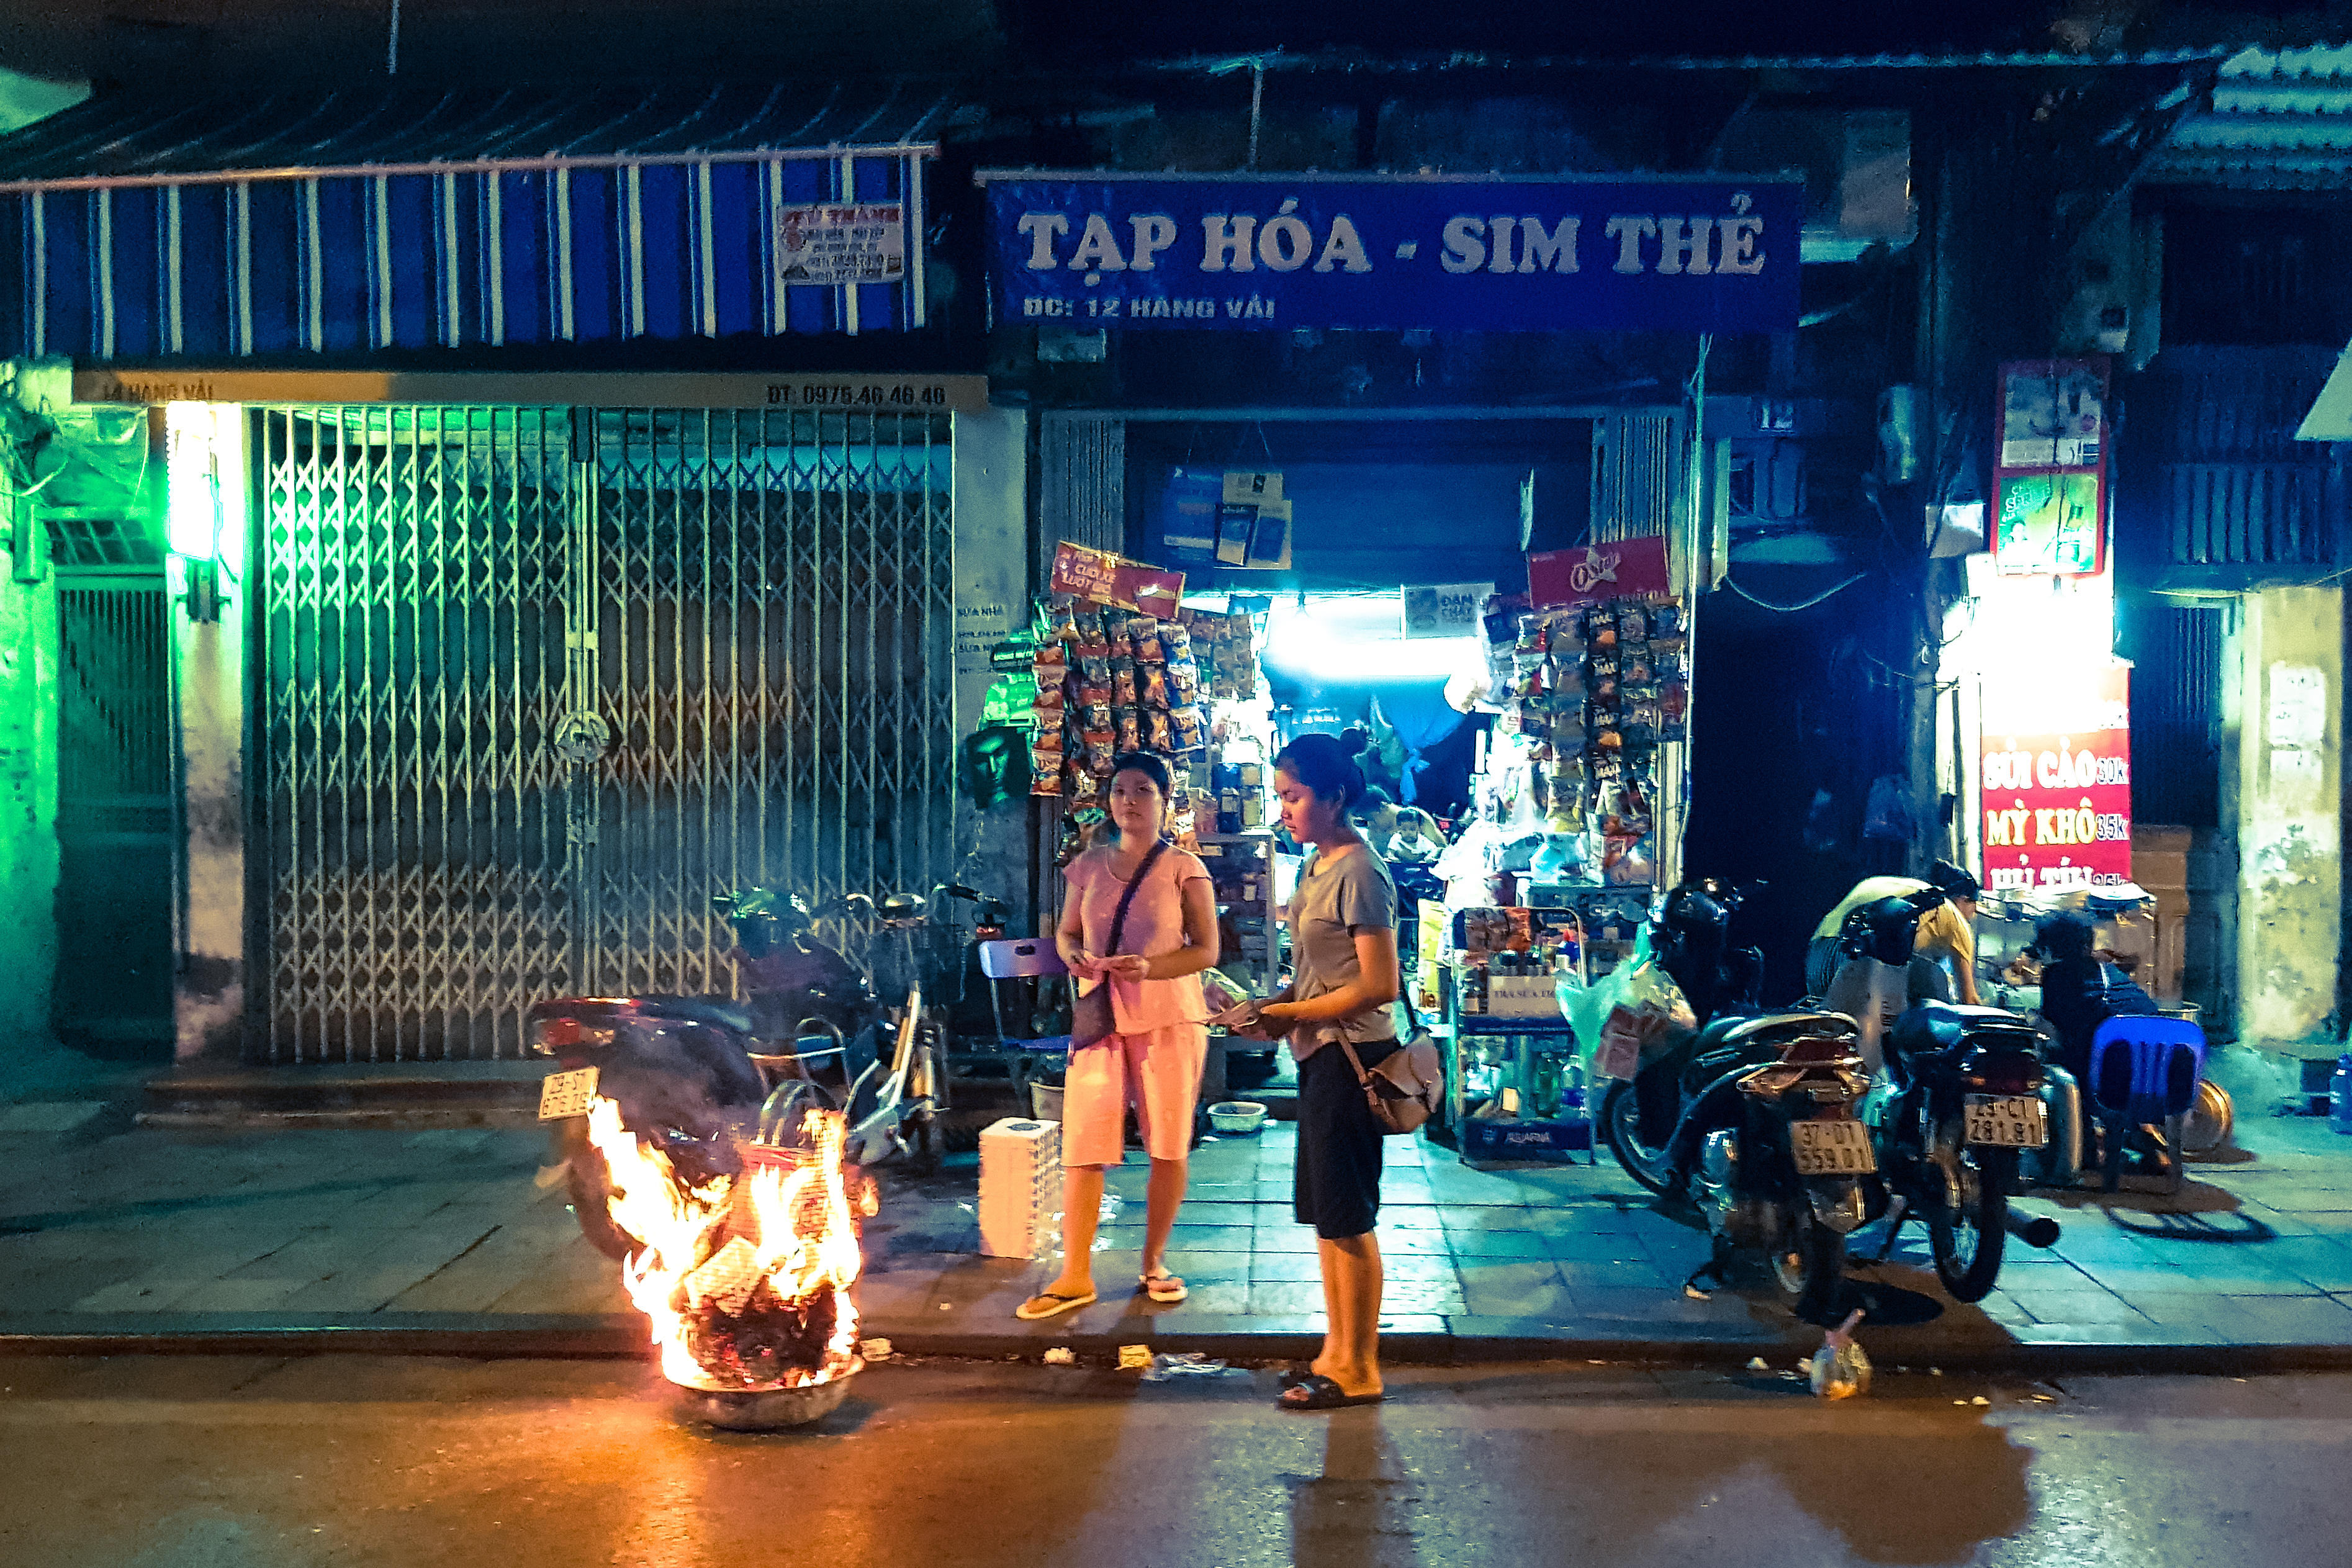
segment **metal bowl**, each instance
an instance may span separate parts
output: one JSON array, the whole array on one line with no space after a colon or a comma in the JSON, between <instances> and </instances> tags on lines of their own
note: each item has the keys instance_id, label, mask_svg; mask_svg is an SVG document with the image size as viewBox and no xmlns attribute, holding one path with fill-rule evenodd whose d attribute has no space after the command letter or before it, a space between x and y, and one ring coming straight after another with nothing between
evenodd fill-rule
<instances>
[{"instance_id":1,"label":"metal bowl","mask_svg":"<svg viewBox=\"0 0 2352 1568\"><path fill-rule=\"evenodd\" d=\"M822 1383L769 1390L749 1391L714 1391L679 1387L679 1413L683 1418L730 1431L773 1431L811 1424L833 1413L844 1402L850 1377L863 1367L863 1361L853 1361L841 1375Z\"/></svg>"}]
</instances>

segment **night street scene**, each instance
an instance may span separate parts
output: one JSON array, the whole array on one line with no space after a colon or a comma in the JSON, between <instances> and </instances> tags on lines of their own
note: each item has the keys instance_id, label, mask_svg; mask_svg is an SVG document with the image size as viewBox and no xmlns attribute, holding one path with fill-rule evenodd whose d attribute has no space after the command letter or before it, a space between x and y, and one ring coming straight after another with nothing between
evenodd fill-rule
<instances>
[{"instance_id":1,"label":"night street scene","mask_svg":"<svg viewBox=\"0 0 2352 1568\"><path fill-rule=\"evenodd\" d=\"M865 1567L2282 1567L2352 1563L2352 896L2343 874L2352 418L2352 1L1571 5L953 0L0 0L0 959L19 1023L0 1037L0 1568Z\"/></svg>"}]
</instances>

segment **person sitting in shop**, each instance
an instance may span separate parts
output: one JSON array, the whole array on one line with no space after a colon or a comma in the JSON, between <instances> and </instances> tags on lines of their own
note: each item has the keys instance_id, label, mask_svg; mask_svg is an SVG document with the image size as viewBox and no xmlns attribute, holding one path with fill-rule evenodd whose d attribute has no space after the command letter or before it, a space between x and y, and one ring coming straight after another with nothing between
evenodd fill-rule
<instances>
[{"instance_id":1,"label":"person sitting in shop","mask_svg":"<svg viewBox=\"0 0 2352 1568\"><path fill-rule=\"evenodd\" d=\"M1389 863L1434 861L1450 844L1446 835L1429 813L1412 806L1399 805L1384 789L1375 786L1368 788L1360 809L1353 818L1377 855Z\"/></svg>"},{"instance_id":2,"label":"person sitting in shop","mask_svg":"<svg viewBox=\"0 0 2352 1568\"><path fill-rule=\"evenodd\" d=\"M1881 899L1907 897L1932 886L1945 894L1946 901L1920 917L1909 984L1909 1002L1935 1000L1980 1005L1975 966L1974 923L1981 890L1975 878L1958 867L1939 859L1932 865L1926 879L1885 875L1864 879L1819 923L1806 949L1805 981L1809 995L1826 995L1839 963L1839 939L1849 913Z\"/></svg>"}]
</instances>

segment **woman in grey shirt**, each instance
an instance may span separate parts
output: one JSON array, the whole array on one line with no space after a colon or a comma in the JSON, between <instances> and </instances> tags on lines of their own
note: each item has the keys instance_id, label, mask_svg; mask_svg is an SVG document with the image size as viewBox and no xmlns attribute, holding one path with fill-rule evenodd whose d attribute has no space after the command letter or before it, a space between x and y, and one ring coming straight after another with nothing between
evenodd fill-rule
<instances>
[{"instance_id":1,"label":"woman in grey shirt","mask_svg":"<svg viewBox=\"0 0 2352 1568\"><path fill-rule=\"evenodd\" d=\"M1328 1323L1324 1344L1308 1374L1285 1392L1278 1402L1286 1410L1318 1410L1376 1401L1383 1395L1376 1346L1383 1269L1375 1234L1383 1137L1340 1040L1346 1040L1367 1069L1399 1047L1389 1007L1399 994L1395 892L1387 868L1351 825L1349 809L1364 796L1361 731L1350 731L1343 742L1326 735L1303 735L1276 756L1275 780L1283 824L1297 840L1314 848L1288 907L1294 982L1276 997L1246 1004L1218 1020L1245 1035L1287 1035L1298 1065L1299 1090L1294 1210L1298 1222L1315 1226Z\"/></svg>"}]
</instances>

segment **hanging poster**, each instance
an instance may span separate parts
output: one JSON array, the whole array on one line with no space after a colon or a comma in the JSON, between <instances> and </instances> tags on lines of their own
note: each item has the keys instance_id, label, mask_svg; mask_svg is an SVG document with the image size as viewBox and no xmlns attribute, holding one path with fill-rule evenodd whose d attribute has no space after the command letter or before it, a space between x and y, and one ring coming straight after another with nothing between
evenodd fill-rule
<instances>
[{"instance_id":1,"label":"hanging poster","mask_svg":"<svg viewBox=\"0 0 2352 1568\"><path fill-rule=\"evenodd\" d=\"M1475 637L1481 633L1483 606L1496 589L1492 581L1425 586L1405 586L1402 591L1402 636L1408 639Z\"/></svg>"},{"instance_id":2,"label":"hanging poster","mask_svg":"<svg viewBox=\"0 0 2352 1568\"><path fill-rule=\"evenodd\" d=\"M2128 663L2116 661L2084 670L2056 665L2033 679L1988 684L1982 705L1982 840L1986 887L1997 892L2050 890L2128 881L2131 874L2131 833Z\"/></svg>"},{"instance_id":3,"label":"hanging poster","mask_svg":"<svg viewBox=\"0 0 2352 1568\"><path fill-rule=\"evenodd\" d=\"M1993 548L1997 568L2002 574L2091 576L2105 571L2108 361L2097 359L2011 362L2002 365Z\"/></svg>"},{"instance_id":4,"label":"hanging poster","mask_svg":"<svg viewBox=\"0 0 2352 1568\"><path fill-rule=\"evenodd\" d=\"M1788 177L1591 179L1331 174L1139 176L987 171L992 299L999 322L1058 321L1088 328L1267 331L1307 327L1378 330L1765 331L1793 329L1798 321L1802 182Z\"/></svg>"}]
</instances>

